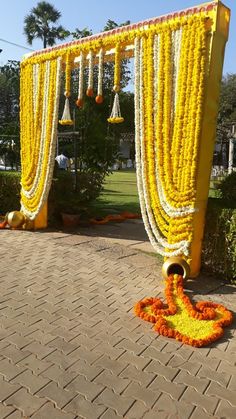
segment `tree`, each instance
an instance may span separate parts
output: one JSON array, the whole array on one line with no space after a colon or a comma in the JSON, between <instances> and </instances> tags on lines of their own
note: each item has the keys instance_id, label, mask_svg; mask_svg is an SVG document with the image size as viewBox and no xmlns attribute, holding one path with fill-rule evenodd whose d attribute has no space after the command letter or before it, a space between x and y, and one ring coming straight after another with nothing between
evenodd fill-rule
<instances>
[{"instance_id":1,"label":"tree","mask_svg":"<svg viewBox=\"0 0 236 419\"><path fill-rule=\"evenodd\" d=\"M20 63L17 61L8 61L8 63L0 68L0 156L4 156L6 164L11 164L12 167L20 162L20 149L19 144L20 140L19 127L19 102L20 80Z\"/></svg>"},{"instance_id":2,"label":"tree","mask_svg":"<svg viewBox=\"0 0 236 419\"><path fill-rule=\"evenodd\" d=\"M236 74L229 74L222 78L221 89L219 106L219 110L217 122L217 142L220 146L220 151L217 153L215 153L215 164L227 164L227 158L229 142L229 138L232 136L231 131L232 123L236 121Z\"/></svg>"},{"instance_id":3,"label":"tree","mask_svg":"<svg viewBox=\"0 0 236 419\"><path fill-rule=\"evenodd\" d=\"M53 25L58 21L61 16L61 14L54 6L47 2L41 0L36 7L32 8L31 12L25 17L24 22L24 32L27 38L27 42L31 45L35 38L40 38L43 42L43 47L52 46L55 44L57 39L62 40L69 36L69 32L61 25Z\"/></svg>"},{"instance_id":4,"label":"tree","mask_svg":"<svg viewBox=\"0 0 236 419\"><path fill-rule=\"evenodd\" d=\"M108 124L107 119L110 113L114 95L113 91L114 63L109 62L104 64L103 69L103 94L104 100L102 104L96 104L94 98L86 97L82 110L74 107L75 125L75 129L80 132L80 139L78 142L78 164L80 171L92 170L107 173L117 157L119 153L119 142L121 132L134 131L134 107L133 94L126 92L120 92L121 113L124 109L125 122L121 124ZM122 60L121 69L121 87L124 88L130 82L130 69L128 65L128 60ZM71 104L75 103L78 92L78 76L79 72L76 68L72 73L72 81ZM84 37L92 35L92 31L87 28L81 30L76 28L75 32L71 33L75 39L80 39ZM105 31L129 24L129 22L119 24L109 19L104 28ZM84 91L86 91L88 76L88 71L86 68L84 80ZM70 157L74 155L74 150L68 146L67 153ZM97 80L98 74L98 68L95 64L94 71L94 79ZM62 113L64 102L63 96L60 103L60 114Z\"/></svg>"}]
</instances>

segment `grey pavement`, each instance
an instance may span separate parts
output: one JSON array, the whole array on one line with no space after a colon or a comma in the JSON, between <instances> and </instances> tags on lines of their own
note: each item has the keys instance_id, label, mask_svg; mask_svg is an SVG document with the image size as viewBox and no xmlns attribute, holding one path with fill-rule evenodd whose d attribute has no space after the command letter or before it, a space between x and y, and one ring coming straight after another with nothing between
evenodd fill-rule
<instances>
[{"instance_id":1,"label":"grey pavement","mask_svg":"<svg viewBox=\"0 0 236 419\"><path fill-rule=\"evenodd\" d=\"M119 418L148 419L177 418L181 419L218 418L236 418L236 344L235 323L225 330L224 338L206 348L194 348L161 336L152 330L152 325L134 316L133 309L135 302L147 296L163 296L164 285L160 273L162 261L153 254L144 231L141 219L118 224L88 228L79 228L75 231L44 231L32 232L0 230L0 250L1 258L0 283L0 418L17 419L21 418L44 419L108 419ZM206 299L225 304L229 309L236 311L236 287L226 284L219 278L208 278L202 275L198 279L186 281L186 292L197 300Z\"/></svg>"}]
</instances>

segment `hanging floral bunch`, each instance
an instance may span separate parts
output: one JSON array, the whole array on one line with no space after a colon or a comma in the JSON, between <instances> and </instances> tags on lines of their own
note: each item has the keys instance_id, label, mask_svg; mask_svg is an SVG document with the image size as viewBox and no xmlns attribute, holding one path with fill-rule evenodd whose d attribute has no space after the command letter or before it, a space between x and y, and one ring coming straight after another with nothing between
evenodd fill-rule
<instances>
[{"instance_id":1,"label":"hanging floral bunch","mask_svg":"<svg viewBox=\"0 0 236 419\"><path fill-rule=\"evenodd\" d=\"M98 63L98 84L97 95L95 99L96 103L99 104L103 103L103 91L102 87L103 77L103 58L104 52L102 48L101 48L99 52Z\"/></svg>"},{"instance_id":2,"label":"hanging floral bunch","mask_svg":"<svg viewBox=\"0 0 236 419\"><path fill-rule=\"evenodd\" d=\"M89 56L88 74L88 85L87 89L86 94L88 97L92 97L94 96L93 87L93 72L94 60L94 56L93 51L90 51Z\"/></svg>"},{"instance_id":3,"label":"hanging floral bunch","mask_svg":"<svg viewBox=\"0 0 236 419\"><path fill-rule=\"evenodd\" d=\"M76 103L76 104L78 108L82 108L83 104L83 92L84 74L84 63L85 59L83 51L81 51L80 56L79 76L78 96Z\"/></svg>"},{"instance_id":4,"label":"hanging floral bunch","mask_svg":"<svg viewBox=\"0 0 236 419\"><path fill-rule=\"evenodd\" d=\"M118 43L116 46L115 52L115 56L114 77L114 83L113 90L115 93L113 105L111 114L109 118L107 119L109 123L117 124L121 123L125 120L124 119L121 115L118 92L120 91L120 73L121 67L120 69L121 64L120 53L120 46Z\"/></svg>"},{"instance_id":5,"label":"hanging floral bunch","mask_svg":"<svg viewBox=\"0 0 236 419\"><path fill-rule=\"evenodd\" d=\"M64 94L65 98L65 103L62 117L59 121L59 124L64 125L73 125L73 121L71 117L70 110L69 98L71 94L71 68L71 61L70 56L71 55L67 54L66 62L65 77L65 90Z\"/></svg>"}]
</instances>

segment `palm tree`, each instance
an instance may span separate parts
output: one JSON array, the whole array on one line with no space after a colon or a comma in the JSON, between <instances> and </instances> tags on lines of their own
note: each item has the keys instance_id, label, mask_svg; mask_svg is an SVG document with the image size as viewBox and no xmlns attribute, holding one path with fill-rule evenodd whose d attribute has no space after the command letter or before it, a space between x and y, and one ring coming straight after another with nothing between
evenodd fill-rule
<instances>
[{"instance_id":1,"label":"palm tree","mask_svg":"<svg viewBox=\"0 0 236 419\"><path fill-rule=\"evenodd\" d=\"M41 0L36 7L32 8L31 12L25 17L24 22L24 32L27 38L27 41L31 46L34 39L38 38L42 39L44 49L48 46L53 46L56 42L57 39L62 40L66 38L70 33L61 25L55 26L51 24L56 23L61 16L61 14L54 6L47 2Z\"/></svg>"}]
</instances>

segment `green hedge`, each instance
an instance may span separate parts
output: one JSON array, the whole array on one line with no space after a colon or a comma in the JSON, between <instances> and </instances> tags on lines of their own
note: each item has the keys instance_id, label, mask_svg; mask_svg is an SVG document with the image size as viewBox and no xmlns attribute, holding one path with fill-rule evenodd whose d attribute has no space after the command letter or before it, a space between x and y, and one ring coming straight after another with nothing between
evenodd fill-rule
<instances>
[{"instance_id":1,"label":"green hedge","mask_svg":"<svg viewBox=\"0 0 236 419\"><path fill-rule=\"evenodd\" d=\"M4 214L9 211L15 210L19 210L20 208L20 172L0 171L0 214Z\"/></svg>"},{"instance_id":2,"label":"green hedge","mask_svg":"<svg viewBox=\"0 0 236 419\"><path fill-rule=\"evenodd\" d=\"M74 190L75 182L75 174L70 172L58 170L54 176L49 197L49 212L50 216L58 216L61 212L72 213L80 213L88 206L90 202L98 197L101 191L104 178L104 175L97 172L88 172L78 173L78 180L77 191Z\"/></svg>"},{"instance_id":3,"label":"green hedge","mask_svg":"<svg viewBox=\"0 0 236 419\"><path fill-rule=\"evenodd\" d=\"M233 205L222 199L210 198L208 202L205 230L203 245L203 255L202 253L203 266L213 273L218 274L225 280L236 283L236 212L235 203Z\"/></svg>"}]
</instances>

